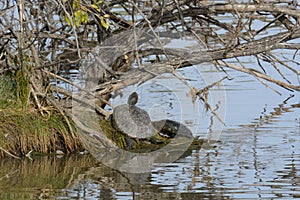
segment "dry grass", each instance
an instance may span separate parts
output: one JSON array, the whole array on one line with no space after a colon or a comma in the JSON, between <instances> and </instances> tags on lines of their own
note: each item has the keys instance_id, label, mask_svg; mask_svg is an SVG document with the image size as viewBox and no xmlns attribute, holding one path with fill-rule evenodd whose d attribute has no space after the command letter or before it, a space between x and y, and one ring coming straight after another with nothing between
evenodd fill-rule
<instances>
[{"instance_id":1,"label":"dry grass","mask_svg":"<svg viewBox=\"0 0 300 200\"><path fill-rule=\"evenodd\" d=\"M19 70L14 73L6 73L0 77L0 153L0 157L8 156L18 157L26 155L30 152L43 153L47 154L56 152L56 150L61 150L66 153L74 152L83 148L78 136L71 134L70 129L64 117L52 107L46 104L43 99L39 99L41 109L41 106L48 111L41 114L40 109L35 109L38 107L32 100L32 94L30 91L30 82L22 72L22 70ZM75 130L74 125L70 126Z\"/></svg>"},{"instance_id":2,"label":"dry grass","mask_svg":"<svg viewBox=\"0 0 300 200\"><path fill-rule=\"evenodd\" d=\"M77 136L73 137L69 132L68 126L66 124L62 116L54 111L51 112L49 116L45 117L41 116L39 113L32 111L18 111L7 109L0 111L0 146L2 150L0 150L0 157L2 157L9 154L7 152L11 153L12 155L21 156L25 155L31 151L39 153L45 153L47 154L56 152L56 150L61 150L67 153L73 152L82 149L82 144Z\"/></svg>"}]
</instances>

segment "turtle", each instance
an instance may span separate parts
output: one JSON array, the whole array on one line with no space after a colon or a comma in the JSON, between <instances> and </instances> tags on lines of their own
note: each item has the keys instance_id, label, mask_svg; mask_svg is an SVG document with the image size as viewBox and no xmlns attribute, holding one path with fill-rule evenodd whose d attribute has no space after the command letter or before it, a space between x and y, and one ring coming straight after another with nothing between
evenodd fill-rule
<instances>
[{"instance_id":1,"label":"turtle","mask_svg":"<svg viewBox=\"0 0 300 200\"><path fill-rule=\"evenodd\" d=\"M157 133L157 132L153 125L150 117L148 113L144 110L135 105L138 101L138 94L134 91L128 98L127 104L123 104L115 107L113 111L112 118L112 124L114 128L120 131L131 138L136 138L141 139L148 138L152 136Z\"/></svg>"},{"instance_id":2,"label":"turtle","mask_svg":"<svg viewBox=\"0 0 300 200\"><path fill-rule=\"evenodd\" d=\"M189 128L183 124L179 122L173 120L167 119L162 119L164 120L154 121L152 122L153 126L158 130L160 135L163 137L170 138L174 138L175 136L180 137L193 138L193 135Z\"/></svg>"}]
</instances>

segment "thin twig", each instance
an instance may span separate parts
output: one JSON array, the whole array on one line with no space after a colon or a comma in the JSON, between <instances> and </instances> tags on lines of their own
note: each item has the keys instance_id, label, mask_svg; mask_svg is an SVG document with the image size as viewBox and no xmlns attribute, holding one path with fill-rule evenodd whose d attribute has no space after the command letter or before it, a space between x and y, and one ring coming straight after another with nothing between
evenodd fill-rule
<instances>
[{"instance_id":1,"label":"thin twig","mask_svg":"<svg viewBox=\"0 0 300 200\"><path fill-rule=\"evenodd\" d=\"M258 71L254 69L251 69L239 67L235 65L228 63L224 63L224 61L220 61L220 65L222 62L222 65L232 69L246 73L258 77L256 78L261 78L273 83L274 83L286 89L292 91L290 90L295 90L300 91L300 85L294 85L282 82L282 81L277 80Z\"/></svg>"},{"instance_id":2,"label":"thin twig","mask_svg":"<svg viewBox=\"0 0 300 200\"><path fill-rule=\"evenodd\" d=\"M19 157L14 155L8 151L1 147L0 146L0 150L1 150L10 156L17 159L22 159Z\"/></svg>"}]
</instances>

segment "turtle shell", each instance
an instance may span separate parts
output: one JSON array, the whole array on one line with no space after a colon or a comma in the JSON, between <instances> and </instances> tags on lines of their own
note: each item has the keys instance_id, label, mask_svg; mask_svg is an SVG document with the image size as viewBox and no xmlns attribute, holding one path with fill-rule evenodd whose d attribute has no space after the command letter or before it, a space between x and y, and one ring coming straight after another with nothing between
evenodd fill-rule
<instances>
[{"instance_id":1,"label":"turtle shell","mask_svg":"<svg viewBox=\"0 0 300 200\"><path fill-rule=\"evenodd\" d=\"M180 137L193 138L193 135L189 128L187 127L183 124L173 120L165 119L163 120L155 121L154 120L153 125L158 131L161 136L169 138L174 138L175 136Z\"/></svg>"},{"instance_id":2,"label":"turtle shell","mask_svg":"<svg viewBox=\"0 0 300 200\"><path fill-rule=\"evenodd\" d=\"M147 138L152 136L157 132L153 126L150 117L146 111L134 105L124 104L114 108L113 114L112 117L112 122L114 127L130 137L135 138Z\"/></svg>"}]
</instances>

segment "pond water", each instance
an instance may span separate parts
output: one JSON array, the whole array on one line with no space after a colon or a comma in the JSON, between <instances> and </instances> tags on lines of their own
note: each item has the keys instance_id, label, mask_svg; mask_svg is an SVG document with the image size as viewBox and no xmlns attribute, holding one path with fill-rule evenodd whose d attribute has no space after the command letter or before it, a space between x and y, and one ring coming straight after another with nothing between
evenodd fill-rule
<instances>
[{"instance_id":1,"label":"pond water","mask_svg":"<svg viewBox=\"0 0 300 200\"><path fill-rule=\"evenodd\" d=\"M19 160L7 158L0 161L0 199L190 199L235 199L239 198L256 199L283 199L300 198L300 96L298 92L293 93L275 86L283 95L279 95L250 77L234 71L228 71L234 79L224 81L224 88L216 88L217 93L209 98L226 98L222 105L226 105L226 115L222 115L225 125L217 140L210 144L204 144L201 150L192 150L188 152L175 162L155 165L150 173L134 174L119 171L110 168L98 162L90 155L76 155L57 157L32 157L33 160L27 159ZM150 90L145 88L164 80L154 80L152 84L135 89L141 94L140 106L146 108L148 107L152 117L162 118L167 117L177 119L178 112L181 112L182 121L193 130L195 136L206 138L220 127L208 129L210 122L211 116L205 112L201 103L196 106L176 104L181 98L185 102L190 101L190 97L186 96L187 91L176 86L181 95L168 94L167 86L162 84ZM192 76L192 81L197 80L197 76L193 77L188 70L182 70L181 75ZM198 75L215 73L205 68ZM200 87L206 81L200 80L195 86ZM183 107L188 106L187 110L183 111L178 110L179 106ZM206 123L196 123L200 120ZM218 91L224 92L219 95Z\"/></svg>"}]
</instances>

